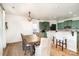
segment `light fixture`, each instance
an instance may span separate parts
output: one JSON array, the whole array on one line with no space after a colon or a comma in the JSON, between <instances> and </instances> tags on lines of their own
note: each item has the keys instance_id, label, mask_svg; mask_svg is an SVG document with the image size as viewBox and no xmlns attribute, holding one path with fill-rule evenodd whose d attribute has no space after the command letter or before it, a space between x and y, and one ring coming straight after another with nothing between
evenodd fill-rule
<instances>
[{"instance_id":1,"label":"light fixture","mask_svg":"<svg viewBox=\"0 0 79 59\"><path fill-rule=\"evenodd\" d=\"M31 14L30 10L28 13L28 18L27 16L28 21L31 21L32 19L30 14Z\"/></svg>"},{"instance_id":2,"label":"light fixture","mask_svg":"<svg viewBox=\"0 0 79 59\"><path fill-rule=\"evenodd\" d=\"M73 12L71 11L69 11L69 14L73 14Z\"/></svg>"},{"instance_id":3,"label":"light fixture","mask_svg":"<svg viewBox=\"0 0 79 59\"><path fill-rule=\"evenodd\" d=\"M76 17L78 15L74 14L73 16Z\"/></svg>"},{"instance_id":4,"label":"light fixture","mask_svg":"<svg viewBox=\"0 0 79 59\"><path fill-rule=\"evenodd\" d=\"M54 17L52 18L56 18L58 17Z\"/></svg>"},{"instance_id":5,"label":"light fixture","mask_svg":"<svg viewBox=\"0 0 79 59\"><path fill-rule=\"evenodd\" d=\"M12 6L13 9L16 7Z\"/></svg>"}]
</instances>

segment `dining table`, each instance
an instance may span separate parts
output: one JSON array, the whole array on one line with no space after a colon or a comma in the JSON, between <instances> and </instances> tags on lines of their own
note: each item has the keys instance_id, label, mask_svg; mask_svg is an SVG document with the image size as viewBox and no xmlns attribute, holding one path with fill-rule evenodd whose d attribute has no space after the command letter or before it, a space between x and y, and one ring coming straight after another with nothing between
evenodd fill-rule
<instances>
[{"instance_id":1,"label":"dining table","mask_svg":"<svg viewBox=\"0 0 79 59\"><path fill-rule=\"evenodd\" d=\"M23 39L26 46L25 53L26 55L26 50L28 50L33 51L31 53L35 54L35 47L40 45L40 42L41 38L40 38L35 34L31 35L23 35Z\"/></svg>"}]
</instances>

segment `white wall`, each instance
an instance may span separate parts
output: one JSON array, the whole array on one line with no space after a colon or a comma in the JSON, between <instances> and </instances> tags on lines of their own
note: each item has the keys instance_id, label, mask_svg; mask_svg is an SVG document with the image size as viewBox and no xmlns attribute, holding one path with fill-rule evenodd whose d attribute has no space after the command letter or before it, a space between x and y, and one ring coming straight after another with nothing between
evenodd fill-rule
<instances>
[{"instance_id":1,"label":"white wall","mask_svg":"<svg viewBox=\"0 0 79 59\"><path fill-rule=\"evenodd\" d=\"M2 48L3 50L2 41L2 18L0 14L0 55L2 55Z\"/></svg>"},{"instance_id":2,"label":"white wall","mask_svg":"<svg viewBox=\"0 0 79 59\"><path fill-rule=\"evenodd\" d=\"M2 13L0 9L0 57L2 55L3 51L3 43L2 42L3 36L2 33L3 35L2 23L3 22L2 19Z\"/></svg>"},{"instance_id":3,"label":"white wall","mask_svg":"<svg viewBox=\"0 0 79 59\"><path fill-rule=\"evenodd\" d=\"M6 35L7 43L16 42L21 41L21 33L28 35L33 33L32 22L27 21L27 19L22 16L12 15L7 15L6 13L6 20L8 23L8 30L6 31Z\"/></svg>"}]
</instances>

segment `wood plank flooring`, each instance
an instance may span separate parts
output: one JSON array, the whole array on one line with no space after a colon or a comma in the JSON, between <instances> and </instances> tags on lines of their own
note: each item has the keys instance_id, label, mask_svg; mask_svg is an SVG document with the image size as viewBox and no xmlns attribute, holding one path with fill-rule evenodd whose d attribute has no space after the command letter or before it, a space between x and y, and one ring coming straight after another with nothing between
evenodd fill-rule
<instances>
[{"instance_id":1,"label":"wood plank flooring","mask_svg":"<svg viewBox=\"0 0 79 59\"><path fill-rule=\"evenodd\" d=\"M62 51L61 47L56 48L56 47L53 43L51 51L51 56L79 56L79 54L75 52L65 49Z\"/></svg>"},{"instance_id":2,"label":"wood plank flooring","mask_svg":"<svg viewBox=\"0 0 79 59\"><path fill-rule=\"evenodd\" d=\"M24 51L22 49L22 43L21 42L17 42L17 43L8 44L7 46L4 50L3 56L24 56ZM64 52L63 50L62 52L60 47L56 48L54 44L50 45L52 46L51 51L50 55L51 54L50 56L79 56L79 54L76 53L65 49L64 48ZM27 55L28 55L28 54L27 53Z\"/></svg>"},{"instance_id":3,"label":"wood plank flooring","mask_svg":"<svg viewBox=\"0 0 79 59\"><path fill-rule=\"evenodd\" d=\"M24 56L24 51L22 49L22 43L20 42L16 42L18 43L12 43L7 45L7 46L4 50L4 51L3 55L6 56Z\"/></svg>"}]
</instances>

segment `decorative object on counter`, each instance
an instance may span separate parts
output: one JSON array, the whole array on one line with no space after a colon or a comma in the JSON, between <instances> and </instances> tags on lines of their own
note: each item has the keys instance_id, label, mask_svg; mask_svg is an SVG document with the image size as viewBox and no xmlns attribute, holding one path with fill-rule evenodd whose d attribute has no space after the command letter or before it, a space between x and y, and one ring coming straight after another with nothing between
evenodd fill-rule
<instances>
[{"instance_id":1,"label":"decorative object on counter","mask_svg":"<svg viewBox=\"0 0 79 59\"><path fill-rule=\"evenodd\" d=\"M58 32L57 29L56 32Z\"/></svg>"},{"instance_id":2,"label":"decorative object on counter","mask_svg":"<svg viewBox=\"0 0 79 59\"><path fill-rule=\"evenodd\" d=\"M72 30L71 34L72 32L72 36L74 36L74 32Z\"/></svg>"}]
</instances>

